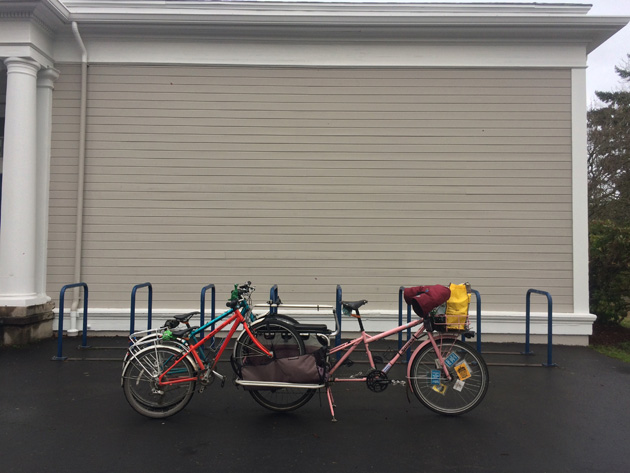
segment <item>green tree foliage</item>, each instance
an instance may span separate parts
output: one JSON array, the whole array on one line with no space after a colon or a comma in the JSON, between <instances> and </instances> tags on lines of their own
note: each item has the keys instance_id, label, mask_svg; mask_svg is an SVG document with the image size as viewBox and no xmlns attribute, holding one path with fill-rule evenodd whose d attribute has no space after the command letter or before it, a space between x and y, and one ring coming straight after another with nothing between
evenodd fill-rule
<instances>
[{"instance_id":1,"label":"green tree foliage","mask_svg":"<svg viewBox=\"0 0 630 473\"><path fill-rule=\"evenodd\" d=\"M630 226L630 87L614 92L595 92L603 106L588 111L588 166L589 188L589 219L594 220L610 220L621 225ZM615 67L617 74L630 85L630 53L625 67Z\"/></svg>"},{"instance_id":2,"label":"green tree foliage","mask_svg":"<svg viewBox=\"0 0 630 473\"><path fill-rule=\"evenodd\" d=\"M598 316L598 321L616 323L626 317L630 308L630 86L614 92L595 92L602 104L600 107L591 109L588 113L588 161L590 240L589 269L590 311ZM624 67L615 67L618 76L630 85L630 53Z\"/></svg>"},{"instance_id":3,"label":"green tree foliage","mask_svg":"<svg viewBox=\"0 0 630 473\"><path fill-rule=\"evenodd\" d=\"M605 323L617 323L624 319L630 309L630 227L620 227L609 221L590 223L590 252L589 256L590 262L589 276L590 308L591 312L597 315L599 321Z\"/></svg>"}]
</instances>

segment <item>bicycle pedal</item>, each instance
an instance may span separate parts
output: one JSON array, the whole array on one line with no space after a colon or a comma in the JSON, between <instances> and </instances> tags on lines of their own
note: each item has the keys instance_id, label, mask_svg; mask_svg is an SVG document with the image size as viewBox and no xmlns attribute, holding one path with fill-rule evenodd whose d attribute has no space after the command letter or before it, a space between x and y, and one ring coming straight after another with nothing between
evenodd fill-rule
<instances>
[{"instance_id":1,"label":"bicycle pedal","mask_svg":"<svg viewBox=\"0 0 630 473\"><path fill-rule=\"evenodd\" d=\"M212 375L218 378L221 382L221 387L223 388L225 384L226 378L226 377L217 372L213 370L212 373Z\"/></svg>"}]
</instances>

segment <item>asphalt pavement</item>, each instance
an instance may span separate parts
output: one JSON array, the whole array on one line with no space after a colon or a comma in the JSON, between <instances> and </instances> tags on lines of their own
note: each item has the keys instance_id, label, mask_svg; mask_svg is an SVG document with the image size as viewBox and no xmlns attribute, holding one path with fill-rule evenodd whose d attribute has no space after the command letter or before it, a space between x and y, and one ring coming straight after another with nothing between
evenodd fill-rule
<instances>
[{"instance_id":1,"label":"asphalt pavement","mask_svg":"<svg viewBox=\"0 0 630 473\"><path fill-rule=\"evenodd\" d=\"M555 368L543 367L548 357L545 346L533 346L534 356L494 354L490 352L520 352L523 346L483 344L483 354L490 367L490 389L482 404L468 414L452 418L436 415L421 405L404 387L393 385L381 393L373 393L360 383L334 385L338 422L332 424L325 396L315 396L306 406L287 414L273 413L256 404L249 394L231 383L231 367L221 362L219 371L230 376L222 389L217 382L196 395L183 411L169 419L151 420L136 413L126 402L120 384L125 338L89 338L92 349L77 350L80 339L65 339L64 348L68 361L52 361L57 352L56 338L23 347L0 347L0 469L3 473L220 472L350 472L354 471L397 472L629 472L628 443L630 436L630 365L607 358L585 347L554 347ZM513 364L528 363L529 367L503 366L505 362Z\"/></svg>"}]
</instances>

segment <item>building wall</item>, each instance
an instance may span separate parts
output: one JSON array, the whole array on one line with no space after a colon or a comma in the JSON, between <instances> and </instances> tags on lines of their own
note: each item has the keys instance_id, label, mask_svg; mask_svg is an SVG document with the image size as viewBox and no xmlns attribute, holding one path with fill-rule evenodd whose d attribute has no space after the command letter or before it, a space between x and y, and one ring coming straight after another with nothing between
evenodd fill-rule
<instances>
[{"instance_id":1,"label":"building wall","mask_svg":"<svg viewBox=\"0 0 630 473\"><path fill-rule=\"evenodd\" d=\"M89 67L86 181L82 279L90 285L90 307L127 309L132 285L150 280L154 287L154 307L170 308L198 307L200 287L213 282L224 295L233 283L251 279L260 289L257 302L266 301L267 288L276 283L285 302L333 303L335 286L341 283L346 299L367 298L371 309L396 309L399 286L469 281L482 294L484 311L523 311L525 291L532 286L552 292L556 311L569 312L573 310L571 147L571 70L546 68L402 68L167 66L96 64ZM54 296L62 285L73 281L80 68L71 64L57 64L61 73L54 92L48 279L48 293Z\"/></svg>"}]
</instances>

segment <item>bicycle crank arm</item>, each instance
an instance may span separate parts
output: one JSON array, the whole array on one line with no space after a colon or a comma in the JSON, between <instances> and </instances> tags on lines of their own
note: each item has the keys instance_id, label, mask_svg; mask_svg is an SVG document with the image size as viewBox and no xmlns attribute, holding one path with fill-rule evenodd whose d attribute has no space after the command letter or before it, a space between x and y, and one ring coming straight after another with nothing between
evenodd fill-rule
<instances>
[{"instance_id":1,"label":"bicycle crank arm","mask_svg":"<svg viewBox=\"0 0 630 473\"><path fill-rule=\"evenodd\" d=\"M212 371L212 375L218 378L221 382L221 387L223 388L225 384L226 377L217 372L213 370Z\"/></svg>"},{"instance_id":2,"label":"bicycle crank arm","mask_svg":"<svg viewBox=\"0 0 630 473\"><path fill-rule=\"evenodd\" d=\"M213 370L204 370L203 375L199 376L199 381L201 385L199 388L198 392L201 393L205 390L205 387L209 385L215 378L219 379L221 383L221 387L224 387L226 378L219 373Z\"/></svg>"}]
</instances>

